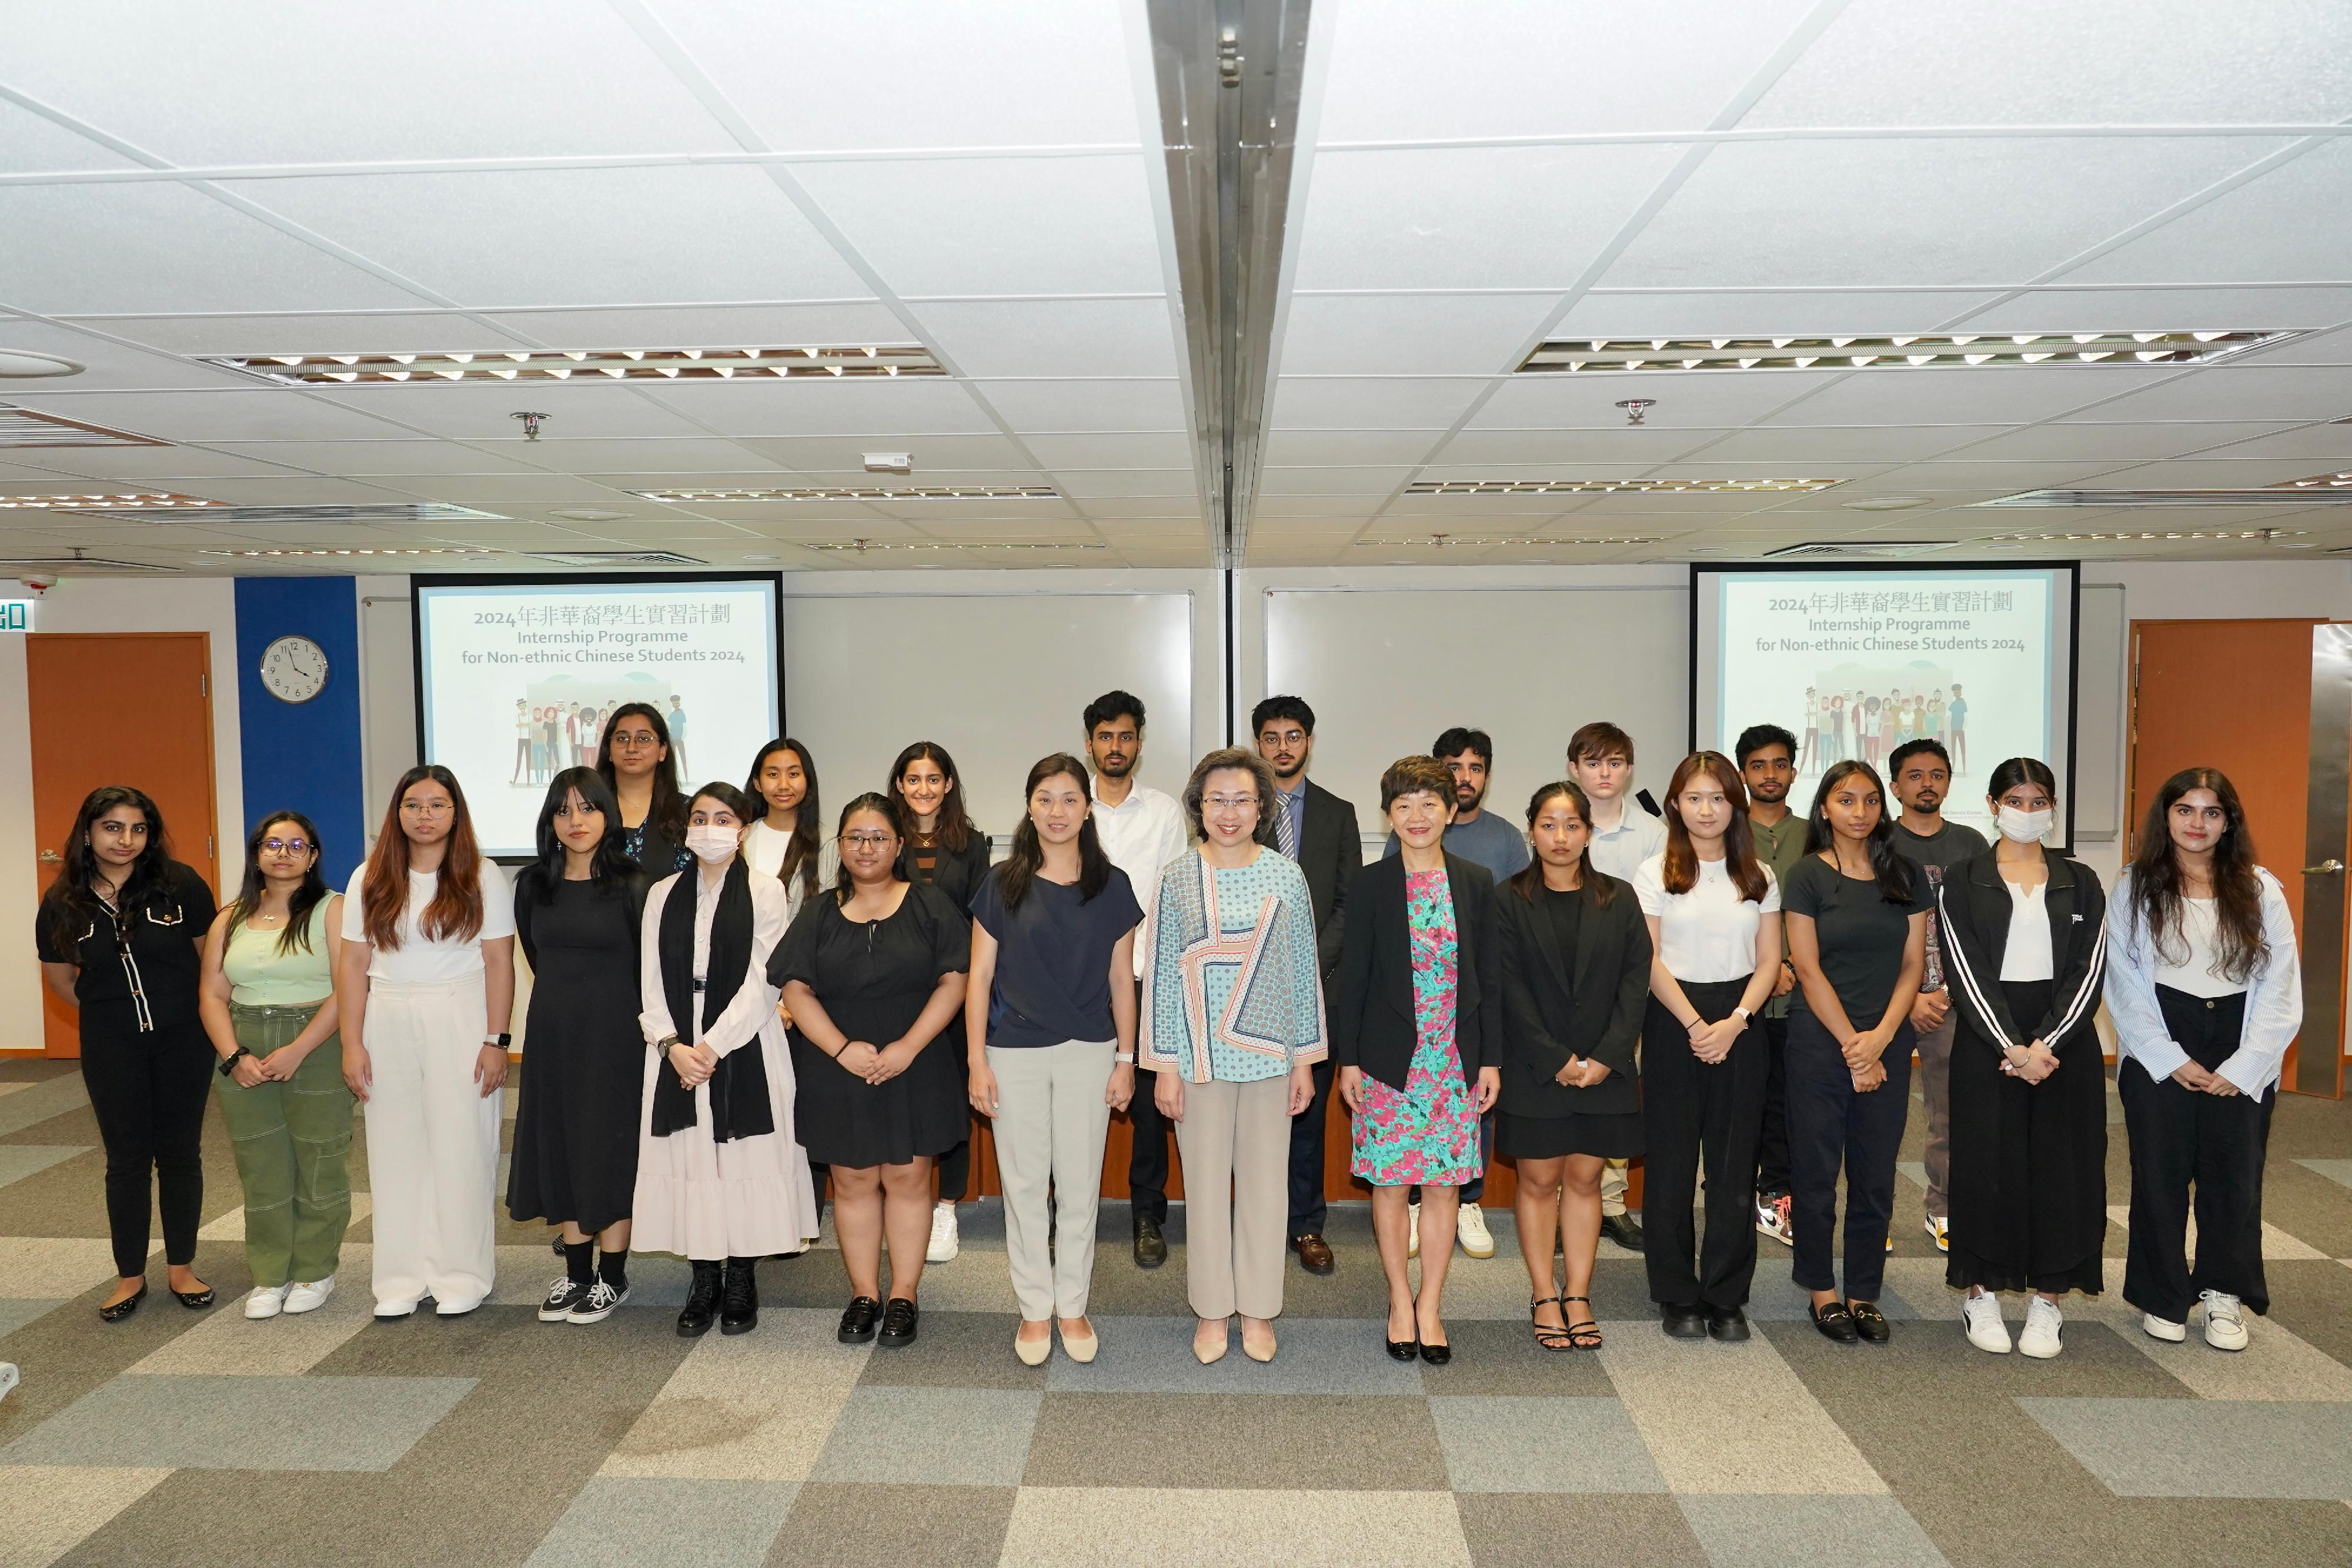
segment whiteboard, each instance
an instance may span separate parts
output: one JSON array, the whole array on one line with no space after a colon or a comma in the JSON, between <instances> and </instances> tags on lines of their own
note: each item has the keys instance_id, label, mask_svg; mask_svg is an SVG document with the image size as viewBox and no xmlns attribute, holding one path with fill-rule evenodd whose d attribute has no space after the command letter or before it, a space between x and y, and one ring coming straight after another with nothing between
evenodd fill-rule
<instances>
[{"instance_id":1,"label":"whiteboard","mask_svg":"<svg viewBox=\"0 0 2352 1568\"><path fill-rule=\"evenodd\" d=\"M916 740L935 741L955 758L970 814L1003 845L1019 822L1027 769L1042 757L1062 750L1083 756L1082 710L1105 691L1121 688L1141 698L1149 712L1140 780L1173 794L1181 791L1196 752L1192 716L1193 597L1190 592L799 593L786 591L780 609L785 654L785 730L811 748L819 777L825 832L832 832L841 805L863 791L887 792L888 769L900 750Z\"/></svg>"},{"instance_id":2,"label":"whiteboard","mask_svg":"<svg viewBox=\"0 0 2352 1568\"><path fill-rule=\"evenodd\" d=\"M1312 778L1356 805L1360 827L1369 837L1381 831L1378 780L1388 764L1402 756L1424 753L1444 729L1457 725L1488 730L1496 750L1487 804L1517 826L1533 790L1565 775L1566 741L1585 722L1607 718L1629 731L1637 750L1634 786L1660 798L1688 735L1687 590L1682 587L1568 587L1440 590L1417 585L1399 588L1267 590L1265 598L1266 692L1299 695L1318 715Z\"/></svg>"}]
</instances>

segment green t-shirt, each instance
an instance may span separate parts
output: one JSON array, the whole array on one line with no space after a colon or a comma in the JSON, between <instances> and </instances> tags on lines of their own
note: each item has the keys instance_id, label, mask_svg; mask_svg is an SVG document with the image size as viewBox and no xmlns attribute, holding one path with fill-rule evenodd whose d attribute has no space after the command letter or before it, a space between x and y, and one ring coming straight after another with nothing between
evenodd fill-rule
<instances>
[{"instance_id":1,"label":"green t-shirt","mask_svg":"<svg viewBox=\"0 0 2352 1568\"><path fill-rule=\"evenodd\" d=\"M1882 896L1875 880L1851 878L1818 855L1806 855L1782 882L1783 914L1812 917L1821 965L1853 1027L1865 1031L1877 1026L1885 1014L1902 966L1910 916L1932 912L1932 898L1915 867L1911 897L1894 903ZM1800 988L1796 1008L1811 1011Z\"/></svg>"},{"instance_id":2,"label":"green t-shirt","mask_svg":"<svg viewBox=\"0 0 2352 1568\"><path fill-rule=\"evenodd\" d=\"M1785 885L1788 875L1802 856L1807 831L1807 819L1801 811L1790 810L1776 824L1765 825L1750 815L1749 825L1756 858L1773 872L1775 878ZM1798 992L1794 988L1789 993L1769 998L1764 1010L1767 1018L1780 1019L1787 1017Z\"/></svg>"}]
</instances>

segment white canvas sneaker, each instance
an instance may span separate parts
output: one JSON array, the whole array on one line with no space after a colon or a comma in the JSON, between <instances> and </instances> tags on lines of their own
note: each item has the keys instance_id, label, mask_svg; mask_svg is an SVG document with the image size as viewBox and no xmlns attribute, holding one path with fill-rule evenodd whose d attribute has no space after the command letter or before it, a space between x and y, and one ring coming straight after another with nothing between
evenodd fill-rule
<instances>
[{"instance_id":1,"label":"white canvas sneaker","mask_svg":"<svg viewBox=\"0 0 2352 1568\"><path fill-rule=\"evenodd\" d=\"M335 1277L331 1275L314 1282L295 1281L289 1287L284 1302L284 1312L298 1314L314 1311L332 1296L335 1287Z\"/></svg>"},{"instance_id":2,"label":"white canvas sneaker","mask_svg":"<svg viewBox=\"0 0 2352 1568\"><path fill-rule=\"evenodd\" d=\"M1475 1203L1462 1203L1457 1211L1457 1238L1463 1250L1473 1259L1490 1259L1496 1251L1496 1244L1487 1226L1481 1207Z\"/></svg>"},{"instance_id":3,"label":"white canvas sneaker","mask_svg":"<svg viewBox=\"0 0 2352 1568\"><path fill-rule=\"evenodd\" d=\"M925 1253L926 1263L938 1264L954 1260L960 1252L960 1236L956 1210L951 1205L934 1205L929 1238Z\"/></svg>"},{"instance_id":4,"label":"white canvas sneaker","mask_svg":"<svg viewBox=\"0 0 2352 1568\"><path fill-rule=\"evenodd\" d=\"M2205 1307L2204 1338L2210 1346L2225 1351L2242 1351L2248 1345L2250 1336L2242 1316L2240 1299L2233 1295L2210 1290L2200 1292Z\"/></svg>"},{"instance_id":5,"label":"white canvas sneaker","mask_svg":"<svg viewBox=\"0 0 2352 1568\"><path fill-rule=\"evenodd\" d=\"M244 1314L248 1320L264 1320L277 1317L284 1309L289 1287L283 1285L270 1288L257 1288L249 1293L246 1301Z\"/></svg>"},{"instance_id":6,"label":"white canvas sneaker","mask_svg":"<svg viewBox=\"0 0 2352 1568\"><path fill-rule=\"evenodd\" d=\"M2059 1354L2062 1348L2063 1312L2057 1304L2037 1294L2030 1297L2026 1323L2016 1346L2022 1354L2036 1359L2050 1359Z\"/></svg>"},{"instance_id":7,"label":"white canvas sneaker","mask_svg":"<svg viewBox=\"0 0 2352 1568\"><path fill-rule=\"evenodd\" d=\"M1993 1354L2008 1354L2012 1348L2011 1337L2003 1320L1999 1297L1989 1291L1965 1298L1963 1303L1963 1325L1969 1343L1979 1350Z\"/></svg>"}]
</instances>

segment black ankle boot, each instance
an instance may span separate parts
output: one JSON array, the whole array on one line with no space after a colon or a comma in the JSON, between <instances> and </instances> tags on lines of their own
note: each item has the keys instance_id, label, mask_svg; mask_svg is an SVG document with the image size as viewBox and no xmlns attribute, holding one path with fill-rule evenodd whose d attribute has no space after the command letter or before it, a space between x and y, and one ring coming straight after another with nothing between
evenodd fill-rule
<instances>
[{"instance_id":1,"label":"black ankle boot","mask_svg":"<svg viewBox=\"0 0 2352 1568\"><path fill-rule=\"evenodd\" d=\"M730 1258L727 1262L719 1320L722 1334L733 1335L750 1332L756 1326L758 1307L755 1270L757 1260L752 1258Z\"/></svg>"},{"instance_id":2,"label":"black ankle boot","mask_svg":"<svg viewBox=\"0 0 2352 1568\"><path fill-rule=\"evenodd\" d=\"M722 1286L722 1264L714 1260L697 1260L692 1263L693 1275L688 1296L678 1316L677 1327L681 1337L698 1337L709 1330L715 1319Z\"/></svg>"}]
</instances>

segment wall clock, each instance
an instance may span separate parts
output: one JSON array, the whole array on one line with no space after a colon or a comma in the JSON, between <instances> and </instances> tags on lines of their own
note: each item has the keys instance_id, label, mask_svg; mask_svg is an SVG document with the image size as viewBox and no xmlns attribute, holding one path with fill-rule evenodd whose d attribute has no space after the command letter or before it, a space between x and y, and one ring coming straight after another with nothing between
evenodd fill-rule
<instances>
[{"instance_id":1,"label":"wall clock","mask_svg":"<svg viewBox=\"0 0 2352 1568\"><path fill-rule=\"evenodd\" d=\"M280 636L267 646L260 659L259 674L263 685L272 695L290 704L300 704L314 698L324 688L329 674L328 658L317 642L301 635Z\"/></svg>"}]
</instances>

